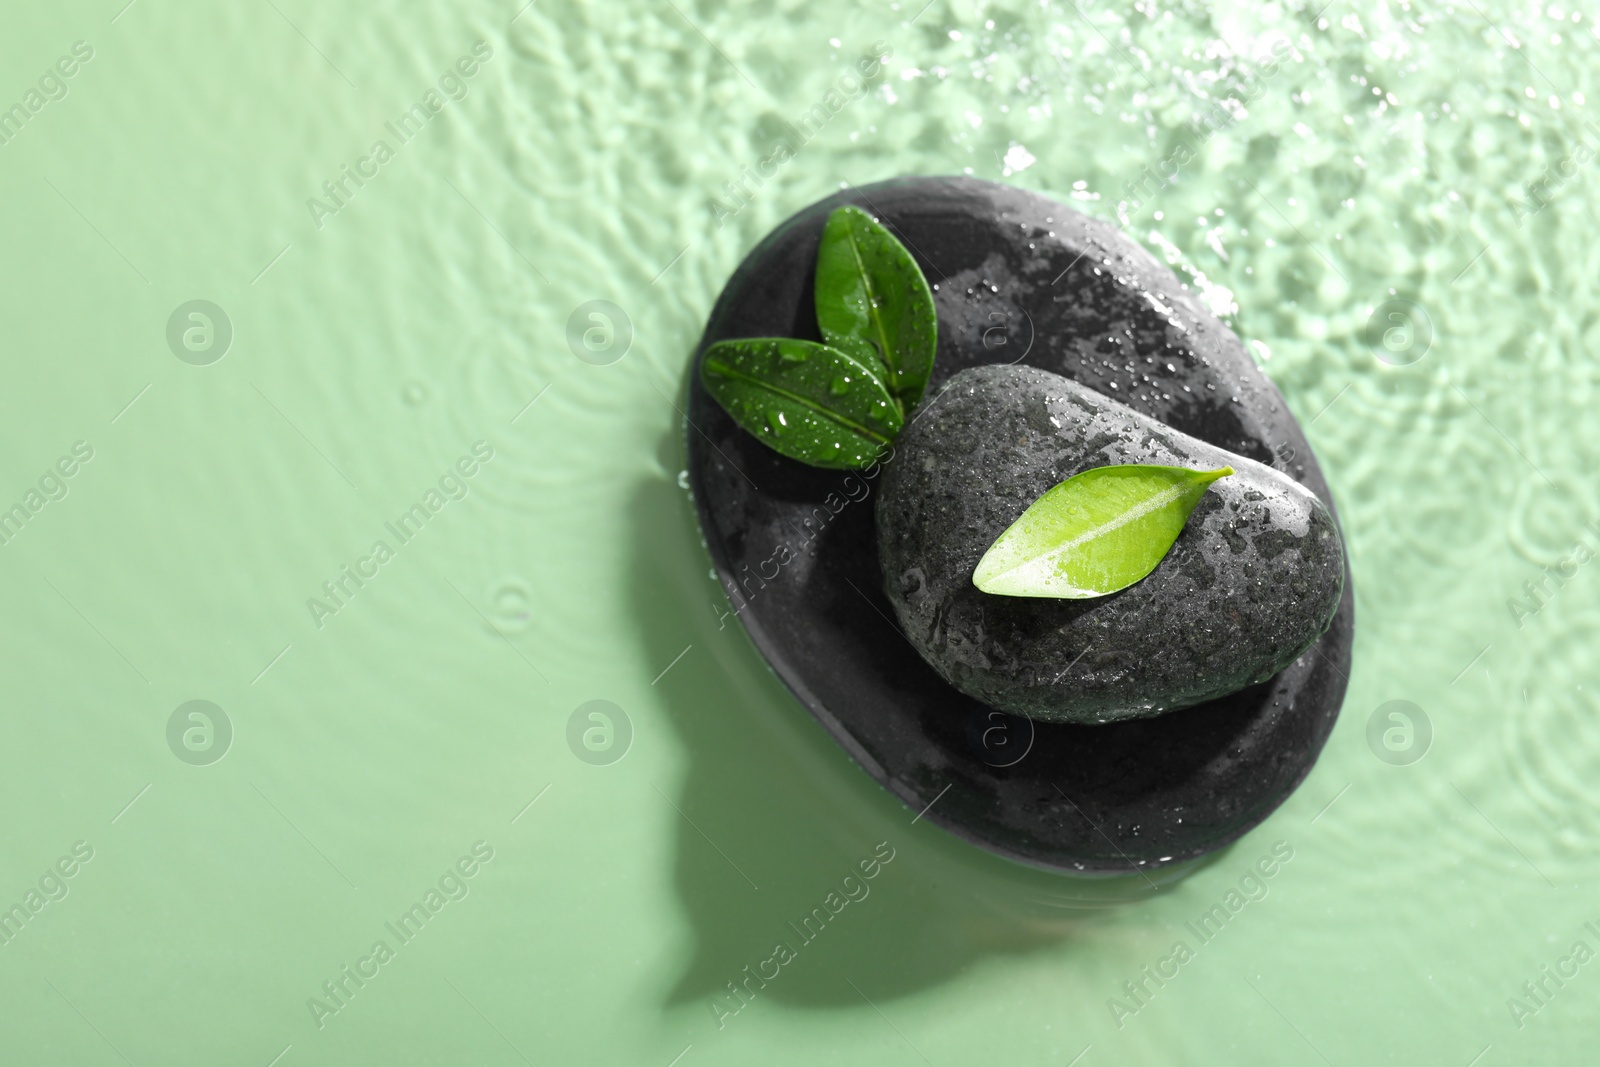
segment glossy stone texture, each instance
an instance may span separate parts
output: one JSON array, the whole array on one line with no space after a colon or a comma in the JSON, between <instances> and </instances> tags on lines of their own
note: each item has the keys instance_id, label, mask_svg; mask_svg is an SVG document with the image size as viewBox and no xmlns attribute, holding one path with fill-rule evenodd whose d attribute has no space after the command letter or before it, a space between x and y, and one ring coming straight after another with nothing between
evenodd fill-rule
<instances>
[{"instance_id":1,"label":"glossy stone texture","mask_svg":"<svg viewBox=\"0 0 1600 1067\"><path fill-rule=\"evenodd\" d=\"M699 386L699 354L720 338L779 335L819 340L811 284L822 227L831 208L849 202L870 210L906 244L935 288L940 343L929 394L962 369L993 363L1024 363L1072 378L1192 436L1283 470L1333 506L1308 444L1279 393L1232 334L1163 266L1112 227L1039 195L965 178L910 178L847 190L803 210L769 234L742 263L718 299L688 378L688 463L695 504L713 565L756 648L801 702L864 769L924 818L992 852L1064 872L1116 874L1194 858L1227 844L1264 819L1303 780L1332 729L1346 686L1353 622L1349 576L1334 623L1309 651L1267 682L1174 715L1102 725L1042 724L1002 713L956 691L924 661L900 631L881 588L870 477L807 467L779 456L737 427Z\"/></svg>"},{"instance_id":2,"label":"glossy stone texture","mask_svg":"<svg viewBox=\"0 0 1600 1067\"><path fill-rule=\"evenodd\" d=\"M962 371L918 413L896 441L896 455L879 482L875 517L884 588L906 637L947 682L994 708L1046 721L1096 723L1150 716L1189 707L1265 681L1290 663L1326 630L1339 604L1345 569L1341 539L1332 515L1314 494L1281 472L1181 433L1064 377L1028 366L985 366ZM1235 472L1209 485L1174 545L1151 574L1115 594L1084 600L990 595L973 586L974 567L995 540L1045 491L1083 470L1132 462L1207 470L1232 466Z\"/></svg>"}]
</instances>

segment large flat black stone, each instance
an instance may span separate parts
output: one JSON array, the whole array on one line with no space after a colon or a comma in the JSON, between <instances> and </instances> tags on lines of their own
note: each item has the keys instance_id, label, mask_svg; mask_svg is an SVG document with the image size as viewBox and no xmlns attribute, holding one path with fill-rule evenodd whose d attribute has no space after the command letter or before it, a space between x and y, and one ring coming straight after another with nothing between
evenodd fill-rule
<instances>
[{"instance_id":1,"label":"large flat black stone","mask_svg":"<svg viewBox=\"0 0 1600 1067\"><path fill-rule=\"evenodd\" d=\"M938 799L925 818L986 849L1029 864L1074 873L1116 874L1191 859L1229 843L1266 818L1306 776L1333 727L1346 686L1353 626L1352 587L1347 573L1339 611L1327 633L1288 668L1261 685L1181 712L1109 725L1037 724L987 708L945 683L899 633L881 589L869 478L814 469L783 458L740 430L699 385L699 357L710 343L735 336L791 336L819 340L811 287L818 241L828 211L849 202L872 212L902 239L936 288L940 343L929 395L960 369L1019 361L1067 376L1195 437L1284 470L1334 507L1309 445L1276 387L1260 372L1242 345L1167 269L1112 227L1033 193L969 178L913 178L849 190L803 210L769 235L743 262L717 301L690 375L687 444L696 507L712 560L755 646L798 699L868 772L916 811Z\"/></svg>"}]
</instances>

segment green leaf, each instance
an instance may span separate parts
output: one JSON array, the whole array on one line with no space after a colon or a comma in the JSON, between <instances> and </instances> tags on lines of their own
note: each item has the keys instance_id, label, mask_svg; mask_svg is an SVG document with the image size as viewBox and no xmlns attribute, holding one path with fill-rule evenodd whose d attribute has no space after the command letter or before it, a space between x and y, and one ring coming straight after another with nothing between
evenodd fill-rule
<instances>
[{"instance_id":1,"label":"green leaf","mask_svg":"<svg viewBox=\"0 0 1600 1067\"><path fill-rule=\"evenodd\" d=\"M928 283L910 253L888 230L859 208L848 206L834 210L827 219L819 251L815 282L816 315L823 337L830 344L869 366L875 360L882 368L880 373L904 414L910 411L923 396L934 361L938 322Z\"/></svg>"},{"instance_id":2,"label":"green leaf","mask_svg":"<svg viewBox=\"0 0 1600 1067\"><path fill-rule=\"evenodd\" d=\"M747 431L781 454L814 466L838 469L859 469L869 465L901 430L903 418L877 371L841 351L818 343L798 339L762 338L721 341L708 348L702 366L702 379L709 394Z\"/></svg>"},{"instance_id":3,"label":"green leaf","mask_svg":"<svg viewBox=\"0 0 1600 1067\"><path fill-rule=\"evenodd\" d=\"M980 590L994 595L1083 599L1105 595L1130 586L1152 572L1169 551L1210 483L1235 472L1230 466L1207 472L1160 465L1122 465L1088 469L1051 488L1029 507L991 546L974 571L973 582Z\"/></svg>"}]
</instances>

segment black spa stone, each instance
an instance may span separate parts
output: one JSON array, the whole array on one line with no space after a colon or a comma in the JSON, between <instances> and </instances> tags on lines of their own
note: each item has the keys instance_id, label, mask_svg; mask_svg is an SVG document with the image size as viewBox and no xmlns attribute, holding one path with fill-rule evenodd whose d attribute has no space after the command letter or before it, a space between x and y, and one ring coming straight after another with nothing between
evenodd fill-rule
<instances>
[{"instance_id":1,"label":"black spa stone","mask_svg":"<svg viewBox=\"0 0 1600 1067\"><path fill-rule=\"evenodd\" d=\"M801 211L767 235L741 263L717 300L688 377L686 443L693 500L713 566L755 648L803 706L858 764L923 818L993 853L1068 873L1116 874L1193 859L1226 845L1265 819L1307 775L1336 721L1350 663L1354 603L1348 573L1334 622L1312 647L1267 681L1180 712L1101 725L1039 723L1000 711L956 690L922 658L901 631L879 567L872 495L882 478L818 470L783 458L738 428L699 385L699 360L708 345L725 338L786 335L820 341L813 308L813 275L822 227L831 209L849 202L874 214L905 243L934 288L940 338L929 396L962 369L1014 362L1064 375L1194 438L1276 468L1316 494L1332 513L1332 499L1305 438L1285 402L1237 338L1165 267L1116 229L1039 195L970 178L908 178L846 190Z\"/></svg>"},{"instance_id":2,"label":"black spa stone","mask_svg":"<svg viewBox=\"0 0 1600 1067\"><path fill-rule=\"evenodd\" d=\"M1337 524L1316 495L1279 471L1189 436L1056 374L1033 367L996 365L963 370L929 401L899 438L877 488L877 537L885 590L907 639L936 671L960 691L1000 710L1054 722L1097 723L1155 715L1215 699L1267 680L1294 660L1328 627L1338 606L1345 571ZM974 568L992 543L1046 490L1085 469L1142 462L1207 470L1232 465L1235 473L1211 484L1170 551L1150 575L1113 595L1083 600L997 596L979 591L972 583Z\"/></svg>"}]
</instances>

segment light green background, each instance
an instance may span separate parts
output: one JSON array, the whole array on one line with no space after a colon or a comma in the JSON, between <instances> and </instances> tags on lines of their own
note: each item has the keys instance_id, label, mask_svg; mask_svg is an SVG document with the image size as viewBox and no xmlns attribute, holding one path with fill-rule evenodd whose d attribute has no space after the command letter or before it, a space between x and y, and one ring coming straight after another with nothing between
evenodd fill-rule
<instances>
[{"instance_id":1,"label":"light green background","mask_svg":"<svg viewBox=\"0 0 1600 1067\"><path fill-rule=\"evenodd\" d=\"M94 855L0 952L0 1060L8 1064L743 1064L1573 1064L1591 1062L1600 963L1588 963L1524 1019L1507 1002L1600 924L1600 736L1595 703L1600 565L1585 564L1519 627L1506 603L1600 519L1596 488L1596 165L1596 22L1568 4L1332 2L1320 18L1276 4L931 3L928 7L790 0L323 5L297 0L105 3L8 4L0 15L0 107L11 107L80 39L94 55L0 152L0 507L10 508L80 439L94 455L0 552L5 629L0 677L0 904L17 903L80 840ZM678 481L685 363L717 292L743 254L781 218L840 187L913 172L1012 180L1114 221L1126 182L1172 154L1190 117L1249 96L1251 101L1126 224L1223 308L1304 421L1341 506L1355 575L1359 636L1344 715L1309 781L1259 830L1185 879L1078 884L988 858L907 811L862 774L771 678L724 608ZM753 1002L719 1028L711 1001L885 840L896 858ZM493 54L453 100L319 228L307 204L480 39ZM481 439L495 456L323 626L305 605ZM494 857L320 1029L307 1004L479 840ZM742 202L726 190L878 40L893 48L887 74ZM568 749L567 718L591 698L619 704L634 729L625 759L594 767ZM193 698L224 708L235 734L221 761L191 766L167 746L168 716ZM1363 331L1391 290L1425 308L1432 335L1402 368L1379 362ZM167 318L193 298L221 305L234 333L222 360L196 367L168 349ZM1395 698L1419 704L1434 732L1424 759L1393 767L1368 747L1368 716ZM581 362L565 340L573 310L599 298L622 307L635 336L614 364ZM1209 944L1185 931L1279 841L1294 855ZM1120 1027L1107 1001L1183 938L1195 956ZM1258 63L1279 40L1295 53L1271 76ZM1542 210L1525 188L1549 172Z\"/></svg>"}]
</instances>

